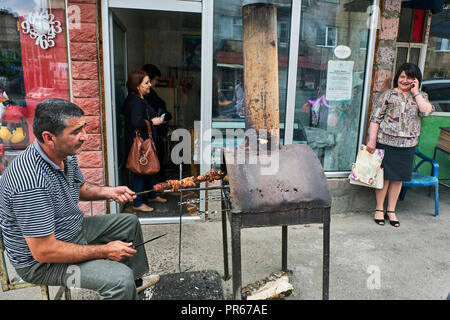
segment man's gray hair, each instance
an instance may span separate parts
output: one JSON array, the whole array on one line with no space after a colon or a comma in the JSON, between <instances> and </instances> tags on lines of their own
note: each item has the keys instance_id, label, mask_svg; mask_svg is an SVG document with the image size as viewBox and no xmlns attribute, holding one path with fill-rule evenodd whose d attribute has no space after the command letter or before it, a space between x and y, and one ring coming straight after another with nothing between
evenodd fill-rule
<instances>
[{"instance_id":1,"label":"man's gray hair","mask_svg":"<svg viewBox=\"0 0 450 320\"><path fill-rule=\"evenodd\" d=\"M42 133L47 130L57 136L59 136L68 125L67 118L79 118L84 115L84 111L77 105L67 100L56 98L50 98L39 103L36 108L33 123L33 133L40 142L43 142Z\"/></svg>"}]
</instances>

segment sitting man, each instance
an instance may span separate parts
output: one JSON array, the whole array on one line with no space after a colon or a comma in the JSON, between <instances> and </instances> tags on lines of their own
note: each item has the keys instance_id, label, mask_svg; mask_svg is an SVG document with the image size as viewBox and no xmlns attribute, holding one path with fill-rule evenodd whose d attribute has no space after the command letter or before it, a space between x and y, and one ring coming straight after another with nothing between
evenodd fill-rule
<instances>
[{"instance_id":1,"label":"sitting man","mask_svg":"<svg viewBox=\"0 0 450 320\"><path fill-rule=\"evenodd\" d=\"M132 245L143 242L142 230L138 218L131 214L113 214L85 217L78 205L78 201L106 200L111 199L122 204L132 200L136 197L135 193L125 186L111 187L90 185L85 179L79 168L76 156L84 142L88 139L85 128L86 124L82 109L70 102L60 99L47 99L37 105L33 125L33 132L37 139L12 162L0 179L0 225L8 258L20 277L30 283L54 286L79 287L97 291L100 295L100 299L137 299L140 291L153 285L159 280L159 275L154 275L141 278L149 269L146 253L143 246L133 249Z\"/></svg>"}]
</instances>

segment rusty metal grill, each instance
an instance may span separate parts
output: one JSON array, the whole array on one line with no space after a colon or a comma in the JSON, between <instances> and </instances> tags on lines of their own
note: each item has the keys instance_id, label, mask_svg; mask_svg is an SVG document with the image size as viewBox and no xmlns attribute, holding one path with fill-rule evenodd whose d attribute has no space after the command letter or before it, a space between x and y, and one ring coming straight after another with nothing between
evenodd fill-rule
<instances>
[{"instance_id":1,"label":"rusty metal grill","mask_svg":"<svg viewBox=\"0 0 450 320\"><path fill-rule=\"evenodd\" d=\"M224 149L225 166L229 182L229 186L222 188L222 221L225 279L229 279L228 262L227 230L226 226L227 216L231 226L233 295L235 299L240 299L242 282L241 267L241 229L259 227L282 226L282 270L287 272L288 225L309 224L319 223L323 224L323 276L322 299L328 299L329 279L329 243L331 199L326 179L321 165L317 157L308 145L290 145L280 147L279 150L272 151L272 156L280 162L276 173L267 175L262 174L262 165L257 163L253 164L239 164L237 157L238 149ZM257 155L247 150L247 158Z\"/></svg>"}]
</instances>

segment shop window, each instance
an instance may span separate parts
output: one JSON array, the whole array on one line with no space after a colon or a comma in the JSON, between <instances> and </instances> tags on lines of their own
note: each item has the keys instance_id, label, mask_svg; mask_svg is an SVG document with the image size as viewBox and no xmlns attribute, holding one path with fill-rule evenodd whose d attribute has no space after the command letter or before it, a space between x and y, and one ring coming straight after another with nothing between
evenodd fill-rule
<instances>
[{"instance_id":1,"label":"shop window","mask_svg":"<svg viewBox=\"0 0 450 320\"><path fill-rule=\"evenodd\" d=\"M220 19L220 36L222 39L241 40L242 40L242 18L238 17L228 16L221 16Z\"/></svg>"},{"instance_id":2,"label":"shop window","mask_svg":"<svg viewBox=\"0 0 450 320\"><path fill-rule=\"evenodd\" d=\"M287 22L280 22L278 25L278 32L279 46L284 47L284 48L288 47L289 35L289 23Z\"/></svg>"},{"instance_id":3,"label":"shop window","mask_svg":"<svg viewBox=\"0 0 450 320\"><path fill-rule=\"evenodd\" d=\"M368 45L369 35L369 29L361 29L360 47L361 50L366 50Z\"/></svg>"},{"instance_id":4,"label":"shop window","mask_svg":"<svg viewBox=\"0 0 450 320\"><path fill-rule=\"evenodd\" d=\"M38 5L33 1L29 2L10 0L3 0L0 12L0 117L1 124L0 131L0 175L12 160L34 140L32 125L36 104L47 98L58 98L69 99L68 67L67 62L67 46L64 28L65 20L64 1L46 1L43 7Z\"/></svg>"},{"instance_id":5,"label":"shop window","mask_svg":"<svg viewBox=\"0 0 450 320\"><path fill-rule=\"evenodd\" d=\"M337 42L337 28L328 26L323 27L325 26L318 25L316 31L316 45L320 46L329 47L335 47Z\"/></svg>"},{"instance_id":6,"label":"shop window","mask_svg":"<svg viewBox=\"0 0 450 320\"><path fill-rule=\"evenodd\" d=\"M402 7L401 12L399 23L398 36L397 41L402 42L423 42L424 29L425 21L425 10L421 9L415 9Z\"/></svg>"},{"instance_id":7,"label":"shop window","mask_svg":"<svg viewBox=\"0 0 450 320\"><path fill-rule=\"evenodd\" d=\"M397 53L396 57L395 70L397 70L399 66L406 62L410 62L415 64L418 65L423 69L421 59L422 55L425 51L425 46L420 44L416 45L412 44L403 44L399 43L401 44L397 44Z\"/></svg>"},{"instance_id":8,"label":"shop window","mask_svg":"<svg viewBox=\"0 0 450 320\"><path fill-rule=\"evenodd\" d=\"M300 34L304 35L304 40L299 42L299 50L295 104L293 143L309 145L319 158L326 172L343 172L350 171L356 156L360 123L364 81L366 66L368 39L367 21L369 17L368 3L366 7L347 8L341 1L334 10L324 10L323 4L311 1L309 7L302 7L302 20ZM333 48L340 45L346 46L350 54L347 58L339 59L335 56ZM343 77L333 78L337 71Z\"/></svg>"},{"instance_id":9,"label":"shop window","mask_svg":"<svg viewBox=\"0 0 450 320\"><path fill-rule=\"evenodd\" d=\"M422 90L428 93L430 101L436 108L436 113L440 112L440 116L450 116L450 6L446 6L441 13L432 14L428 46L425 63L422 87Z\"/></svg>"},{"instance_id":10,"label":"shop window","mask_svg":"<svg viewBox=\"0 0 450 320\"><path fill-rule=\"evenodd\" d=\"M215 23L214 34L213 104L212 109L212 128L222 131L224 139L216 139L213 143L212 160L217 158L214 154L214 150L226 146L237 146L242 140L234 138L226 139L226 129L245 129L245 121L244 89L242 35L242 0L215 0L214 5L214 19ZM290 31L291 0L280 0L275 3L277 7L278 65L280 124L283 129L286 104L287 72L287 67Z\"/></svg>"},{"instance_id":11,"label":"shop window","mask_svg":"<svg viewBox=\"0 0 450 320\"><path fill-rule=\"evenodd\" d=\"M410 62L419 66L423 72L426 50L426 46L424 43L424 36L426 17L426 12L422 9L415 9L406 7L402 7L400 16L396 48L397 53L395 60L395 66L394 70L397 70L400 65L406 62Z\"/></svg>"},{"instance_id":12,"label":"shop window","mask_svg":"<svg viewBox=\"0 0 450 320\"><path fill-rule=\"evenodd\" d=\"M439 52L443 52L450 51L450 39L436 37L435 40L435 51Z\"/></svg>"}]
</instances>

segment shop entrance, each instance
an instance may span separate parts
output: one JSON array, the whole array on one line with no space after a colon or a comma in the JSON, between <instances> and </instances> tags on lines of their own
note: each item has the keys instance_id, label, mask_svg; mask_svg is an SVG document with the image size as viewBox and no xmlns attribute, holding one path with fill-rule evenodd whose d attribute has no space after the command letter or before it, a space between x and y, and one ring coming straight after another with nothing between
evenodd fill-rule
<instances>
[{"instance_id":1,"label":"shop entrance","mask_svg":"<svg viewBox=\"0 0 450 320\"><path fill-rule=\"evenodd\" d=\"M202 18L201 13L189 12L133 9L123 8L111 8L109 25L110 31L110 44L111 110L114 127L112 131L113 138L111 142L115 146L114 167L109 169L115 171L116 185L125 185L132 186L132 176L126 168L126 162L127 156L124 143L124 118L122 112L123 102L128 94L126 86L127 77L130 72L137 69L142 69L144 65L151 64L157 67L161 74L159 81L153 89L164 102L167 110L172 119L168 122L168 132L164 142L165 159L163 163L163 173L159 178L159 182L168 179L179 179L180 167L172 162L171 153L173 146L177 142L171 143L171 135L173 131L180 128L188 130L193 133L195 121L201 121L201 30ZM179 194L168 194L163 197L169 199L168 203L155 203L151 205L155 210L150 213L136 212L140 218L152 218L167 222L171 217L180 215L178 208ZM182 167L183 176L193 175L199 171L198 165L191 165L187 164ZM133 212L131 206L120 207L118 212ZM198 217L194 210L184 213L190 217Z\"/></svg>"}]
</instances>

